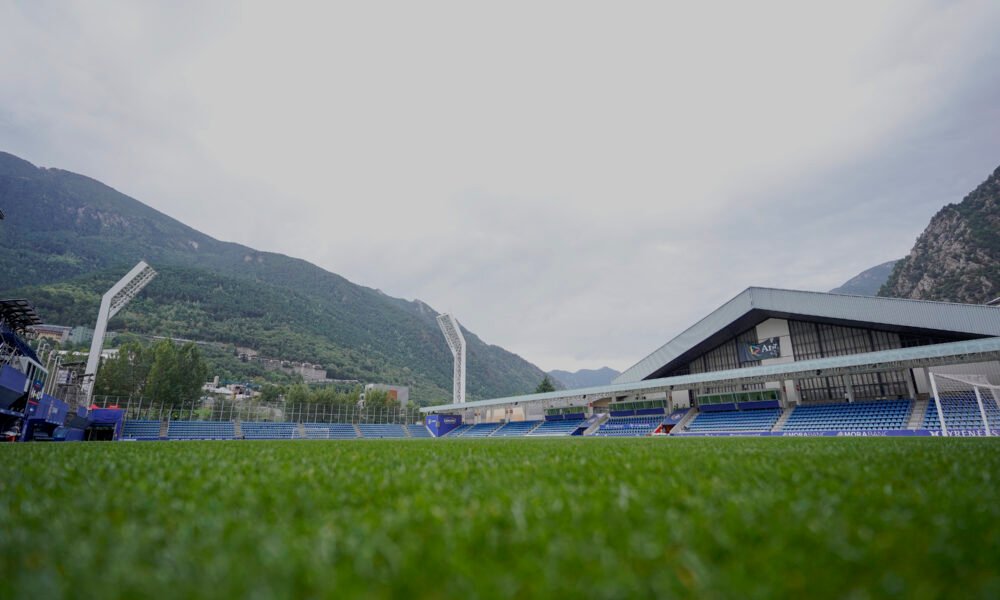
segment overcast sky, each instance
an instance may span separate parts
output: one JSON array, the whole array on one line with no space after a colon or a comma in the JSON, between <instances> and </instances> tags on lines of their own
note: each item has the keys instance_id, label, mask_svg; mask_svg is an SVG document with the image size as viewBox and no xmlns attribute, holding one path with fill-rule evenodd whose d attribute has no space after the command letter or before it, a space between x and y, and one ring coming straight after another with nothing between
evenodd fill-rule
<instances>
[{"instance_id":1,"label":"overcast sky","mask_svg":"<svg viewBox=\"0 0 1000 600\"><path fill-rule=\"evenodd\" d=\"M623 370L749 285L828 291L867 267L905 255L932 215L945 203L959 201L1000 163L1000 1L742 2L444 2L56 2L0 0L0 148L43 166L59 167L92 176L212 236L311 260L358 283L453 312L465 327L547 369L611 366Z\"/></svg>"}]
</instances>

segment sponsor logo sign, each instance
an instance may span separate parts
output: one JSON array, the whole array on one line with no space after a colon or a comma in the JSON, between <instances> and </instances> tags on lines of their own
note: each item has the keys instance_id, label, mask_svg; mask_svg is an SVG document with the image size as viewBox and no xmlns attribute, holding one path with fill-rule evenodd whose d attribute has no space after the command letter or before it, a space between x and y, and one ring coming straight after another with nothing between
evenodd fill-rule
<instances>
[{"instance_id":1,"label":"sponsor logo sign","mask_svg":"<svg viewBox=\"0 0 1000 600\"><path fill-rule=\"evenodd\" d=\"M777 358L781 356L779 337L772 337L755 343L742 344L739 348L741 362L753 362L773 358Z\"/></svg>"}]
</instances>

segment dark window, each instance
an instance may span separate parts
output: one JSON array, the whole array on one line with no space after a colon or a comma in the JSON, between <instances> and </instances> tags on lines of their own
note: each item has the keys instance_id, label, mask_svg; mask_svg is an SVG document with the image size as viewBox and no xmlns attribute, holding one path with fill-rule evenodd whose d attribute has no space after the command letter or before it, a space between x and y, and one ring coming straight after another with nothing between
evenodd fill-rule
<instances>
[{"instance_id":1,"label":"dark window","mask_svg":"<svg viewBox=\"0 0 1000 600\"><path fill-rule=\"evenodd\" d=\"M899 334L891 332L798 321L788 321L795 360L803 360L838 356L900 348L902 344ZM849 376L855 398L860 399L905 397L908 393L904 373L900 372L879 373ZM846 387L843 376L798 379L800 395L804 401L829 400L843 400L846 396Z\"/></svg>"}]
</instances>

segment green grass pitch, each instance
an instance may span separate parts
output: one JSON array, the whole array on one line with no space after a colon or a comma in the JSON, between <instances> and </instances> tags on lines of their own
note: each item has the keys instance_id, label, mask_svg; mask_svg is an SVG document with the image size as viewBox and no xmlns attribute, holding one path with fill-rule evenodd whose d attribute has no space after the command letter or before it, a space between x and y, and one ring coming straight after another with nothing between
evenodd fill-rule
<instances>
[{"instance_id":1,"label":"green grass pitch","mask_svg":"<svg viewBox=\"0 0 1000 600\"><path fill-rule=\"evenodd\" d=\"M0 449L0 588L4 597L136 597L303 598L688 597L713 598L831 597L1000 598L1000 440L978 439L654 439L456 440L18 444Z\"/></svg>"}]
</instances>

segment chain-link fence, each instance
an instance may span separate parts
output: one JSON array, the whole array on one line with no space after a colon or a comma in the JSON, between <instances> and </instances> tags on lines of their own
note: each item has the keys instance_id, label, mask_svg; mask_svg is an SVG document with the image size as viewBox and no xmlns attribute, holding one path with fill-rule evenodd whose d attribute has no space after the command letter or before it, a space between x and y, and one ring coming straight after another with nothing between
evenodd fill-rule
<instances>
[{"instance_id":1,"label":"chain-link fence","mask_svg":"<svg viewBox=\"0 0 1000 600\"><path fill-rule=\"evenodd\" d=\"M166 405L143 398L135 398L108 396L94 397L93 404L101 408L117 407L124 411L126 420L160 420L183 421L191 420L212 421L268 422L401 424L421 423L423 419L417 407L361 406L346 404L267 402L251 399L205 399L173 405Z\"/></svg>"}]
</instances>

